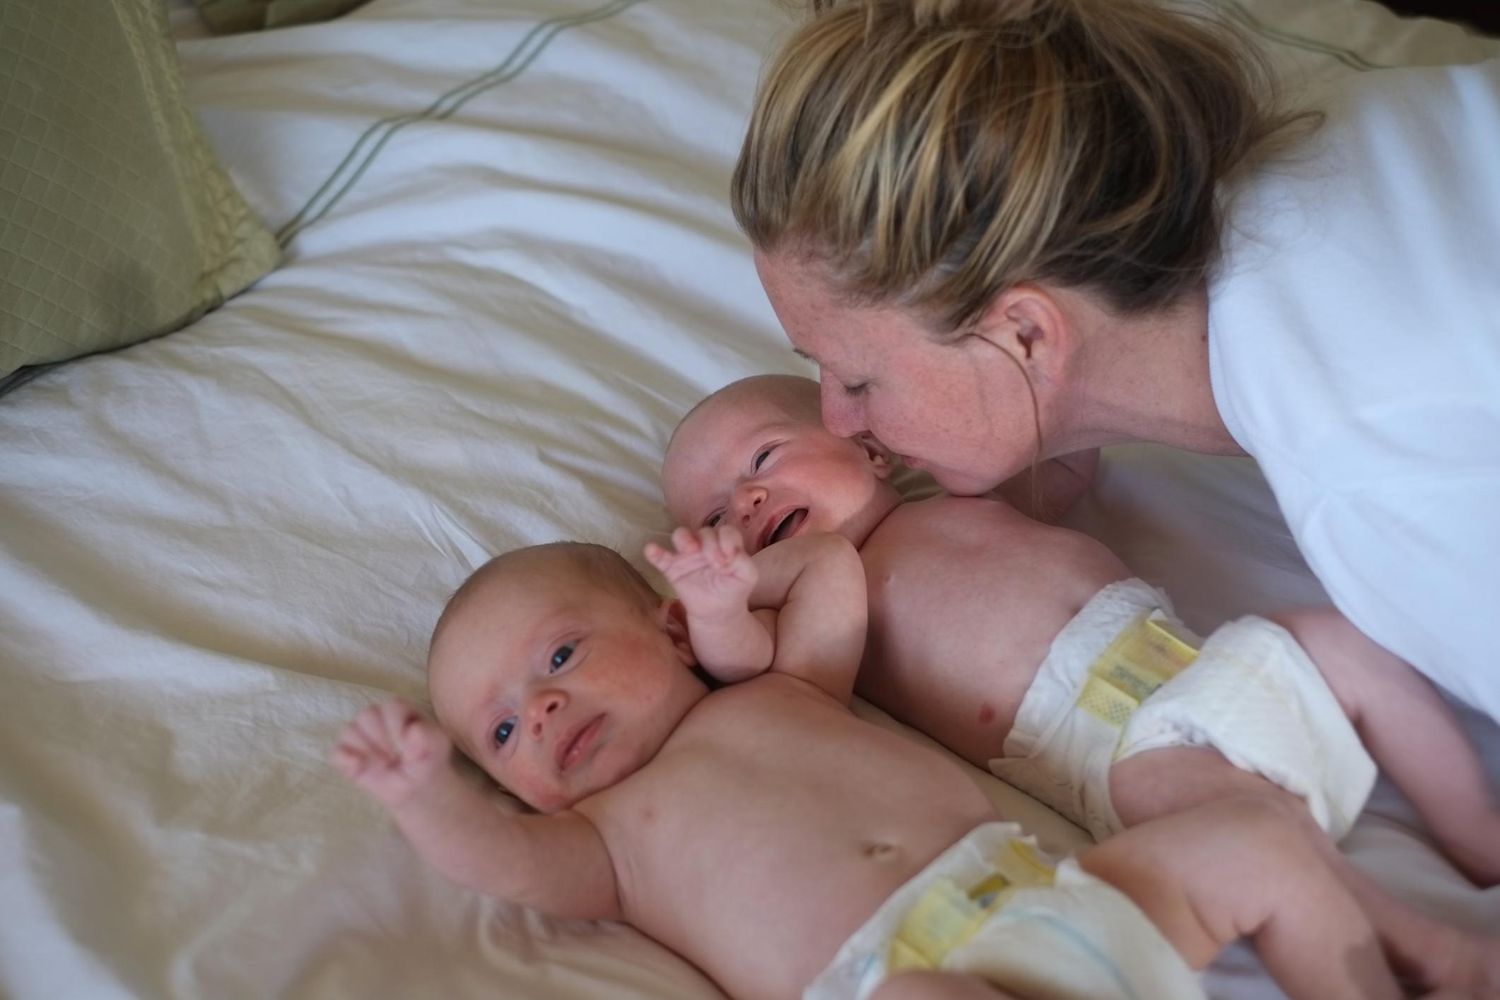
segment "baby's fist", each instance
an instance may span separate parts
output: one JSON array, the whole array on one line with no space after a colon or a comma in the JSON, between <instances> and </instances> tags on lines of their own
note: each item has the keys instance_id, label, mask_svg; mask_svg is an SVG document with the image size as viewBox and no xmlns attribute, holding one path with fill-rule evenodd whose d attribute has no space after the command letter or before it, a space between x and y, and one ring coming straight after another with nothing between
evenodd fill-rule
<instances>
[{"instance_id":1,"label":"baby's fist","mask_svg":"<svg viewBox=\"0 0 1500 1000\"><path fill-rule=\"evenodd\" d=\"M431 783L440 770L449 766L452 744L446 734L416 708L398 697L362 709L342 730L332 752L332 763L345 776L390 809L398 808Z\"/></svg>"}]
</instances>

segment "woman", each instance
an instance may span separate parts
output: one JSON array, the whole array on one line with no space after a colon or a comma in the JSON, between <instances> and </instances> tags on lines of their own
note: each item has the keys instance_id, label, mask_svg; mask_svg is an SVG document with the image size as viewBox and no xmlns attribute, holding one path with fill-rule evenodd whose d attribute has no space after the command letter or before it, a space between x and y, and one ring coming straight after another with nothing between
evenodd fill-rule
<instances>
[{"instance_id":1,"label":"woman","mask_svg":"<svg viewBox=\"0 0 1500 1000\"><path fill-rule=\"evenodd\" d=\"M954 493L981 494L1038 462L1121 441L1152 441L1212 454L1250 454L1261 464L1303 554L1336 605L1370 636L1488 715L1500 719L1500 671L1487 627L1500 605L1500 63L1370 73L1351 80L1320 115L1276 110L1267 71L1249 44L1219 27L1138 0L854 0L822 3L767 67L733 183L734 210L754 245L762 281L793 346L820 365L824 421L838 434L870 433Z\"/></svg>"}]
</instances>

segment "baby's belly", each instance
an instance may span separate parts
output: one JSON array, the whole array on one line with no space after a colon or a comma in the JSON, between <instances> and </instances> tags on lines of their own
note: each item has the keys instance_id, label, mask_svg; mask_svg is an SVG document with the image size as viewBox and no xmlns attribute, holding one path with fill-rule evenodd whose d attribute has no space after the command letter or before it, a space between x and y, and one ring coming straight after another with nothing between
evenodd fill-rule
<instances>
[{"instance_id":1,"label":"baby's belly","mask_svg":"<svg viewBox=\"0 0 1500 1000\"><path fill-rule=\"evenodd\" d=\"M694 962L736 998L795 997L892 892L976 826L995 817L992 805L963 768L945 755L863 721L806 683L772 675L717 692L704 710L694 712L615 806L603 830L616 866L624 912L633 924Z\"/></svg>"},{"instance_id":2,"label":"baby's belly","mask_svg":"<svg viewBox=\"0 0 1500 1000\"><path fill-rule=\"evenodd\" d=\"M865 817L861 820L822 822L812 817L787 817L778 830L749 828L725 840L720 851L700 846L699 857L684 862L687 852L657 858L655 885L670 884L673 891L652 894L651 911L631 915L637 926L699 965L735 998L797 997L804 986L830 963L838 949L892 893L975 826L995 817L986 803L955 811L913 809L901 816Z\"/></svg>"}]
</instances>

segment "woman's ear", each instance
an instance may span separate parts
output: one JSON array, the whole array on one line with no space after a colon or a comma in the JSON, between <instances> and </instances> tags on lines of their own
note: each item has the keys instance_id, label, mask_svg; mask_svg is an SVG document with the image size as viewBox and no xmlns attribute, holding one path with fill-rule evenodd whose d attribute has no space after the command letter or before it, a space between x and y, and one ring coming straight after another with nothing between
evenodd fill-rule
<instances>
[{"instance_id":1,"label":"woman's ear","mask_svg":"<svg viewBox=\"0 0 1500 1000\"><path fill-rule=\"evenodd\" d=\"M1043 286L1033 283L1022 283L1008 289L995 298L980 317L970 334L972 338L983 341L1005 352L1034 380L1051 381L1058 379L1074 346L1072 328L1057 299Z\"/></svg>"},{"instance_id":2,"label":"woman's ear","mask_svg":"<svg viewBox=\"0 0 1500 1000\"><path fill-rule=\"evenodd\" d=\"M676 654L683 665L692 667L698 664L690 642L685 608L681 601L675 598L665 598L660 604L657 613L659 624L663 631L671 640Z\"/></svg>"},{"instance_id":3,"label":"woman's ear","mask_svg":"<svg viewBox=\"0 0 1500 1000\"><path fill-rule=\"evenodd\" d=\"M850 439L862 449L873 470L878 478L887 480L894 470L894 461L890 451L872 435L867 432L863 432Z\"/></svg>"}]
</instances>

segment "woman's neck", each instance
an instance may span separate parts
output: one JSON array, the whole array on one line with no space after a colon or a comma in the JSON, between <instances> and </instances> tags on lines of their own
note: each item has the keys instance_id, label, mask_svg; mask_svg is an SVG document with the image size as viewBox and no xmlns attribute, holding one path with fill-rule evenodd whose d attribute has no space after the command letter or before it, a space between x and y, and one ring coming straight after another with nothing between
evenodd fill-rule
<instances>
[{"instance_id":1,"label":"woman's neck","mask_svg":"<svg viewBox=\"0 0 1500 1000\"><path fill-rule=\"evenodd\" d=\"M1053 455L1118 443L1151 442L1203 453L1227 455L1245 454L1226 428L1213 397L1209 371L1207 293L1201 285L1169 309L1138 316L1123 316L1103 307L1095 294L1073 290L1058 297L1072 325L1075 342L1059 397L1055 435L1050 435L1046 450Z\"/></svg>"}]
</instances>

